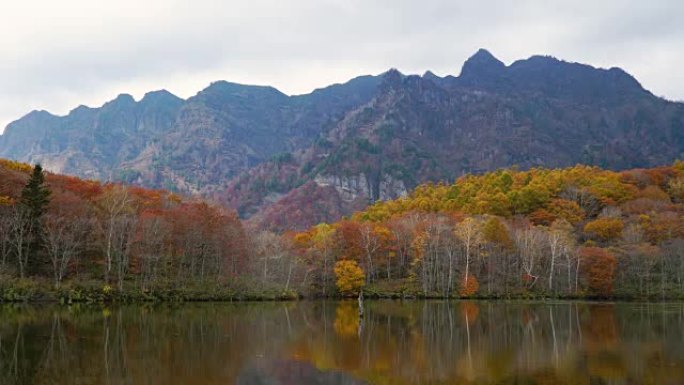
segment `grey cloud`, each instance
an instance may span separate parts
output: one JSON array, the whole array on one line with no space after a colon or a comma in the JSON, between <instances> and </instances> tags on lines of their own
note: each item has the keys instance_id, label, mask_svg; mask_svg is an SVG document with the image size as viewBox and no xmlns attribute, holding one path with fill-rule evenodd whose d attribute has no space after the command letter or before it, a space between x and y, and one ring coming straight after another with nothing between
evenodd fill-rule
<instances>
[{"instance_id":1,"label":"grey cloud","mask_svg":"<svg viewBox=\"0 0 684 385\"><path fill-rule=\"evenodd\" d=\"M269 83L287 93L300 93L361 74L377 73L391 67L412 73L421 73L429 69L439 74L457 74L463 61L478 48L485 47L507 63L534 54L550 54L567 60L584 62L598 66L620 66L632 74L654 93L678 100L684 99L684 77L677 75L684 56L684 25L679 21L684 13L684 3L676 0L666 1L473 1L434 0L412 1L311 0L291 1L264 0L242 1L161 1L141 2L124 0L98 8L85 0L60 1L62 9L47 1L32 6L38 15L26 12L0 17L0 51L0 127L35 108L64 113L79 104L97 105L123 91L140 95L146 90L167 88L187 98L213 80L223 79L254 83Z\"/></svg>"}]
</instances>

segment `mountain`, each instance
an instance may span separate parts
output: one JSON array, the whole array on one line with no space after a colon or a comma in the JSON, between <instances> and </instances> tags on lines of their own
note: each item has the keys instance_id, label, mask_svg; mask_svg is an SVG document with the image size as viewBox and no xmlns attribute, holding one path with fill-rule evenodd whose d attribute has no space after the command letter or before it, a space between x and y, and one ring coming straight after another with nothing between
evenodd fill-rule
<instances>
[{"instance_id":1,"label":"mountain","mask_svg":"<svg viewBox=\"0 0 684 385\"><path fill-rule=\"evenodd\" d=\"M0 152L2 157L34 163L40 162L51 171L72 174L87 178L107 180L121 178L124 169L119 165L134 160L143 151L167 134L178 115L183 100L166 91L149 92L138 103L129 95L123 94L99 108L92 108L81 106L73 110L66 117L58 117L43 111L34 111L7 126L4 135L0 136Z\"/></svg>"},{"instance_id":2,"label":"mountain","mask_svg":"<svg viewBox=\"0 0 684 385\"><path fill-rule=\"evenodd\" d=\"M101 179L118 179L151 187L161 187L208 196L231 207L260 226L274 229L303 228L319 221L333 221L374 201L399 197L423 181L451 181L466 173L480 173L502 167L562 167L582 163L617 169L647 167L670 163L684 154L684 105L656 97L620 68L601 69L544 56L535 56L506 65L485 50L480 50L465 62L459 75L440 77L428 71L422 76L403 74L394 69L377 76L363 76L304 95L288 96L271 87L249 86L219 81L185 101L163 91L146 95L139 103L125 94L99 108L79 107L63 118L36 111L9 125L0 139L0 157L44 164L50 170Z\"/></svg>"},{"instance_id":3,"label":"mountain","mask_svg":"<svg viewBox=\"0 0 684 385\"><path fill-rule=\"evenodd\" d=\"M43 111L35 111L8 125L0 140L0 156L33 163L40 162L51 171L104 180L124 180L156 187L165 186L187 192L202 192L222 183L234 175L266 160L277 154L309 145L321 129L343 116L346 111L370 100L379 79L363 75L344 84L331 86L306 95L290 97L271 87L249 86L222 81L216 82L187 100L181 99L164 90L147 93L138 103L129 95L122 95L98 108L78 107L62 118Z\"/></svg>"},{"instance_id":4,"label":"mountain","mask_svg":"<svg viewBox=\"0 0 684 385\"><path fill-rule=\"evenodd\" d=\"M258 223L279 229L302 225L295 214L314 205L325 209L341 199L342 209L316 211L325 221L339 216L339 211L350 212L368 201L392 199L402 195L421 182L451 180L467 173L479 173L513 165L525 169L538 166L561 167L582 163L617 169L662 165L681 157L684 149L684 106L657 98L642 88L636 80L620 69L603 70L546 57L534 57L505 66L486 51L480 51L465 63L460 76L440 78L429 72L422 76L405 76L395 70L385 73L376 95L369 103L351 112L321 139L307 150L295 154L285 162L281 158L262 164L232 181L226 195L228 204L247 216L255 210ZM318 194L304 181L315 181L319 188L335 187L337 194ZM328 202L307 199L318 195L328 196ZM299 189L309 190L302 195Z\"/></svg>"}]
</instances>

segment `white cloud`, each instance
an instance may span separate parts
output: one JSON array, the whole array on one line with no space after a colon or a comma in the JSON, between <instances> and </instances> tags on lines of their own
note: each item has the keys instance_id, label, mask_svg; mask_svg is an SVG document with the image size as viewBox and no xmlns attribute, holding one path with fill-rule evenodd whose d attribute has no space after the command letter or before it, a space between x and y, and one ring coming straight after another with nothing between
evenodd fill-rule
<instances>
[{"instance_id":1,"label":"white cloud","mask_svg":"<svg viewBox=\"0 0 684 385\"><path fill-rule=\"evenodd\" d=\"M191 96L214 80L222 79L255 84L270 84L289 94L304 93L333 82L340 82L361 74L378 73L394 66L407 73L421 73L429 69L439 74L458 74L462 62L479 47L486 47L506 63L535 54L549 54L565 59L603 67L620 66L635 76L648 90L671 99L684 100L684 76L679 68L684 58L684 25L679 19L684 13L684 3L677 1L519 1L421 1L303 0L299 1L255 0L248 1L176 0L67 0L24 1L2 4L0 19L0 127L34 109L44 109L62 115L79 104L100 105L123 91L140 98L146 91L165 88L183 97Z\"/></svg>"}]
</instances>

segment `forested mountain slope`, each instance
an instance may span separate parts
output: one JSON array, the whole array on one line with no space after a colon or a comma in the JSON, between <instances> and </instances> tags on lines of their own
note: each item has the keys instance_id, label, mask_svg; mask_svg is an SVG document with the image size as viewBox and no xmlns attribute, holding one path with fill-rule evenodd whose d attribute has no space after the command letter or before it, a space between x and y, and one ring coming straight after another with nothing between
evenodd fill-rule
<instances>
[{"instance_id":1,"label":"forested mountain slope","mask_svg":"<svg viewBox=\"0 0 684 385\"><path fill-rule=\"evenodd\" d=\"M65 117L56 117L44 112L34 112L11 124L0 138L0 156L30 162L41 162L51 170L106 180L121 180L146 186L200 194L228 205L258 225L273 229L303 228L320 221L331 221L375 201L400 197L419 184L428 181L451 181L466 173L479 173L516 165L522 169L538 166L563 167L581 163L613 169L667 165L684 154L684 105L656 98L621 68L601 69L538 55L506 65L482 49L465 62L459 76L438 77L432 73L406 76L394 69L378 76L364 76L299 96L288 96L273 88L217 82L185 101L165 92L150 93L138 103L125 94L97 109L80 107Z\"/></svg>"},{"instance_id":2,"label":"forested mountain slope","mask_svg":"<svg viewBox=\"0 0 684 385\"><path fill-rule=\"evenodd\" d=\"M420 183L428 181L452 181L465 173L478 173L514 165L524 169L537 166L562 167L580 163L616 169L662 165L681 157L684 146L684 105L659 99L643 89L634 79L619 69L603 70L546 57L535 57L506 67L483 50L465 63L461 76L440 78L428 73L423 76L405 76L394 70L384 74L376 96L367 104L351 112L321 139L308 149L260 165L232 181L223 198L245 216L262 207L255 220L278 229L307 224L291 221L290 212L334 205L335 201L342 201L342 212L349 212L368 202L399 197ZM314 181L318 188L335 187L337 195L328 195L330 204L308 201L312 188L308 181ZM298 194L297 188L310 190L308 194ZM336 211L331 211L328 220L336 218ZM280 198L274 205L268 199Z\"/></svg>"},{"instance_id":3,"label":"forested mountain slope","mask_svg":"<svg viewBox=\"0 0 684 385\"><path fill-rule=\"evenodd\" d=\"M316 266L313 279L323 291L331 292L342 283L352 293L364 286L365 293L403 295L513 297L544 296L650 298L681 298L684 294L684 163L676 162L673 166L617 172L585 166L557 169L534 168L527 171L503 169L477 176L470 175L462 177L452 184L422 184L406 197L377 203L347 219L329 224L320 224L291 236L299 254Z\"/></svg>"}]
</instances>

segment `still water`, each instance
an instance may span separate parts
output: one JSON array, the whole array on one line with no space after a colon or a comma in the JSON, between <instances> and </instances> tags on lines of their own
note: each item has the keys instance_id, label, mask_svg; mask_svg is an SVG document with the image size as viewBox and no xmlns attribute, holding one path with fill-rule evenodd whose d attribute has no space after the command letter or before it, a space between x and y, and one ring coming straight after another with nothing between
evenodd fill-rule
<instances>
[{"instance_id":1,"label":"still water","mask_svg":"<svg viewBox=\"0 0 684 385\"><path fill-rule=\"evenodd\" d=\"M99 308L0 306L0 384L237 384L242 385L383 384L684 384L684 303L661 304L557 302L367 301L365 318L360 321L356 302L305 301L281 303L201 304Z\"/></svg>"}]
</instances>

